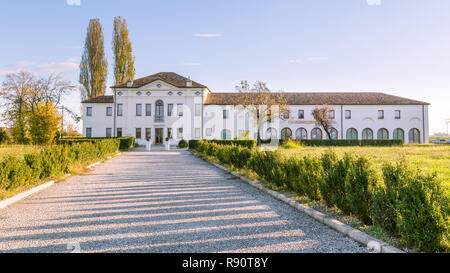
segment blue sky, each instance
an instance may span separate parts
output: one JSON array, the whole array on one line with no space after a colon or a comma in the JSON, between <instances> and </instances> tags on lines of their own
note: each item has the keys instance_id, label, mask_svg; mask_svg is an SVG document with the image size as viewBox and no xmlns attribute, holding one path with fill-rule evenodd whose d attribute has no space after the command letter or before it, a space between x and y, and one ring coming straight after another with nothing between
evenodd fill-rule
<instances>
[{"instance_id":1,"label":"blue sky","mask_svg":"<svg viewBox=\"0 0 450 273\"><path fill-rule=\"evenodd\" d=\"M113 18L118 15L127 19L136 62L136 76L140 77L163 71L171 71L187 76L208 86L213 91L234 91L234 86L244 79L251 81L260 80L267 82L272 91L377 91L430 102L430 133L447 131L444 120L450 118L450 2L446 0L221 0L164 0L160 1L72 0L3 0L0 19L2 39L0 54L0 81L7 73L28 70L37 74L61 73L75 84L78 79L78 66L88 23L91 18L100 18L104 30L106 55L110 64L109 82L108 86L112 84L112 58L111 43ZM74 93L64 103L74 110L79 110L79 93Z\"/></svg>"}]
</instances>

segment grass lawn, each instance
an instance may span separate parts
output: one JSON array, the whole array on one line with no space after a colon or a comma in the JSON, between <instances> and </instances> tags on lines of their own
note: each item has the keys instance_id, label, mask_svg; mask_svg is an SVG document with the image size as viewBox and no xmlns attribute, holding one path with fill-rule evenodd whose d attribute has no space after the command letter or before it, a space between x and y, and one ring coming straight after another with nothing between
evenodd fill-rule
<instances>
[{"instance_id":1,"label":"grass lawn","mask_svg":"<svg viewBox=\"0 0 450 273\"><path fill-rule=\"evenodd\" d=\"M0 145L0 160L4 157L8 155L21 156L23 156L25 154L39 149L39 147L38 146L28 145Z\"/></svg>"},{"instance_id":2,"label":"grass lawn","mask_svg":"<svg viewBox=\"0 0 450 273\"><path fill-rule=\"evenodd\" d=\"M342 156L346 153L349 153L357 155L364 155L372 158L374 163L380 166L385 162L396 161L405 156L406 156L412 165L417 167L426 172L437 172L439 179L443 181L448 186L450 186L450 145L407 145L400 147L318 147L309 147L305 146L297 149L279 149L281 153L287 156L301 156L306 154L319 155L329 150L331 150Z\"/></svg>"}]
</instances>

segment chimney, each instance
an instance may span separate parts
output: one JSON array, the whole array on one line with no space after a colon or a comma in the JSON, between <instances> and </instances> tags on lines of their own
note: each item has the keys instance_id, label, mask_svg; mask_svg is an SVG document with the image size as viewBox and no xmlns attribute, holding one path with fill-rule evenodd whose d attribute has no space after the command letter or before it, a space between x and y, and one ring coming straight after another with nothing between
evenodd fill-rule
<instances>
[{"instance_id":1,"label":"chimney","mask_svg":"<svg viewBox=\"0 0 450 273\"><path fill-rule=\"evenodd\" d=\"M127 87L132 87L133 86L133 82L130 78L127 82Z\"/></svg>"},{"instance_id":2,"label":"chimney","mask_svg":"<svg viewBox=\"0 0 450 273\"><path fill-rule=\"evenodd\" d=\"M189 76L188 79L186 82L186 87L192 87L192 81Z\"/></svg>"}]
</instances>

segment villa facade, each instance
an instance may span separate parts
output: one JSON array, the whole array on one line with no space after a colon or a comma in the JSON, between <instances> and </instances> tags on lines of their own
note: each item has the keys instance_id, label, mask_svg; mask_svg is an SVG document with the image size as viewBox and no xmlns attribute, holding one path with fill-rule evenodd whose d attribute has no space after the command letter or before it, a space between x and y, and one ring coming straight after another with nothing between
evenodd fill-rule
<instances>
[{"instance_id":1,"label":"villa facade","mask_svg":"<svg viewBox=\"0 0 450 273\"><path fill-rule=\"evenodd\" d=\"M233 96L239 96L236 92L222 93L212 92L208 87L174 73L163 72L111 87L115 95L98 97L83 101L83 136L88 137L109 137L134 136L139 144L145 144L148 138L155 144L162 144L167 138L171 139L171 144L175 145L182 139L234 139L246 136L252 139L257 139L257 127L252 115L246 112L242 107L234 106ZM290 112L282 117L262 125L261 135L263 139L275 138L310 139L326 139L327 135L315 122L312 112L317 105L331 105L330 117L333 121L332 137L336 139L402 139L406 143L429 143L428 103L381 93L331 93L283 92Z\"/></svg>"}]
</instances>

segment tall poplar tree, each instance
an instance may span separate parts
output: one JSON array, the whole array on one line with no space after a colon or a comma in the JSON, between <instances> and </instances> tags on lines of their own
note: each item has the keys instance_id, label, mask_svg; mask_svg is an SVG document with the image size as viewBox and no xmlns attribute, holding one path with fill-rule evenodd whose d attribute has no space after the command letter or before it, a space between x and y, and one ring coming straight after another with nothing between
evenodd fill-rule
<instances>
[{"instance_id":1,"label":"tall poplar tree","mask_svg":"<svg viewBox=\"0 0 450 273\"><path fill-rule=\"evenodd\" d=\"M99 18L95 19L91 19L88 28L84 47L84 51L80 65L80 77L79 81L82 86L82 98L92 98L104 95L106 89L107 71L108 63L105 56L104 47L104 38L101 24Z\"/></svg>"},{"instance_id":2,"label":"tall poplar tree","mask_svg":"<svg viewBox=\"0 0 450 273\"><path fill-rule=\"evenodd\" d=\"M113 49L114 55L114 76L115 84L120 84L125 82L129 80L133 80L135 75L134 61L134 57L132 54L132 48L131 43L129 39L129 35L126 20L119 17L114 17Z\"/></svg>"}]
</instances>

